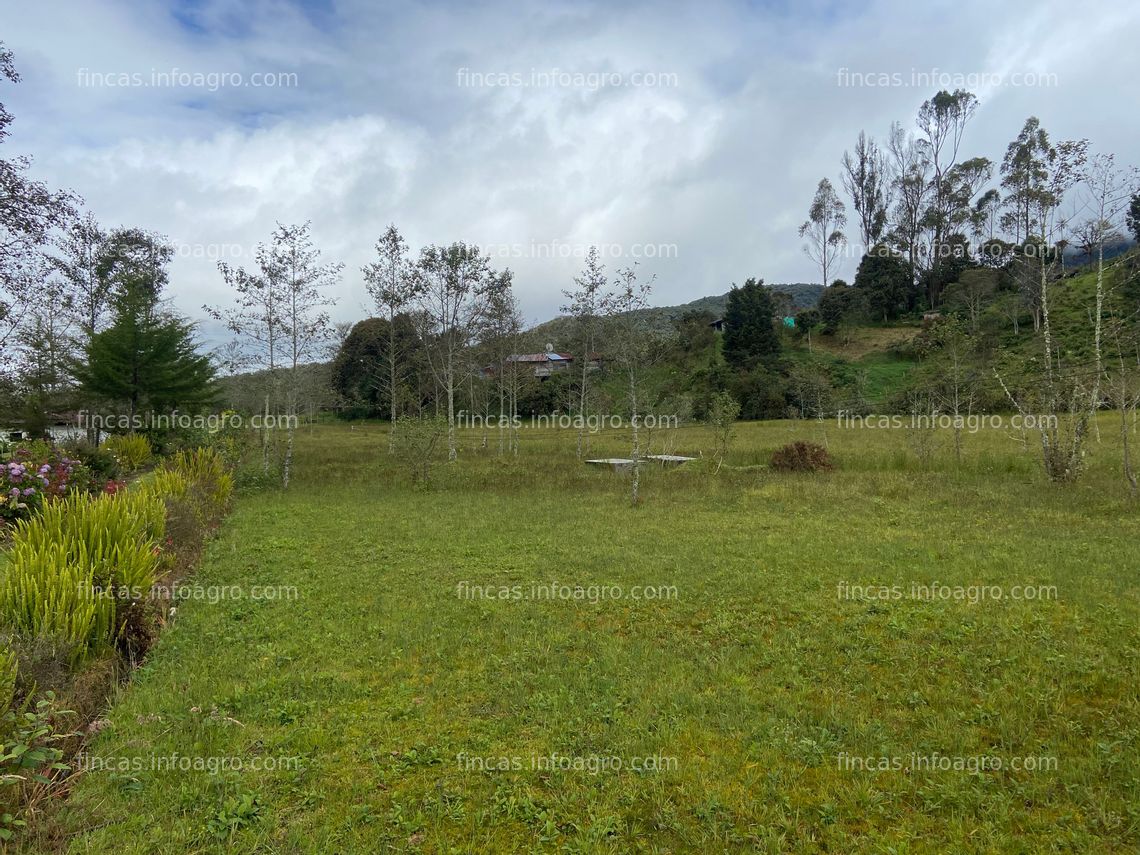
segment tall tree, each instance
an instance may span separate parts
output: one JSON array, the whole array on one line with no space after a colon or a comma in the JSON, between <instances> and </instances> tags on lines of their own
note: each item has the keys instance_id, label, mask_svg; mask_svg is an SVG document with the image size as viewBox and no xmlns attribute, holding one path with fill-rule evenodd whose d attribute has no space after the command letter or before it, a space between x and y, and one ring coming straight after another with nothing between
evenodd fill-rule
<instances>
[{"instance_id":1,"label":"tall tree","mask_svg":"<svg viewBox=\"0 0 1140 855\"><path fill-rule=\"evenodd\" d=\"M1095 376L1090 396L1090 412L1093 418L1101 403L1100 387L1104 369L1102 344L1105 302L1105 246L1120 237L1116 225L1126 209L1131 195L1137 186L1137 171L1117 168L1113 154L1097 154L1083 171L1082 178L1086 188L1087 207L1092 213L1086 225L1089 243L1089 255L1095 258L1096 271L1095 286L1094 343Z\"/></svg>"},{"instance_id":2,"label":"tall tree","mask_svg":"<svg viewBox=\"0 0 1140 855\"><path fill-rule=\"evenodd\" d=\"M972 93L960 89L953 92L941 91L921 105L916 122L919 132L917 141L931 167L929 205L923 216L923 225L929 232L929 264L925 269L929 303L932 308L938 307L940 284L952 278L937 271L940 266L961 261L960 254L965 248L964 241L955 240L955 235L969 220L973 196L989 177L990 163L985 158L975 158L962 164L958 162L961 144L967 124L977 110L978 100Z\"/></svg>"},{"instance_id":3,"label":"tall tree","mask_svg":"<svg viewBox=\"0 0 1140 855\"><path fill-rule=\"evenodd\" d=\"M631 435L631 504L636 505L639 501L640 469L641 464L640 423L643 396L642 391L643 373L651 355L651 342L649 334L639 321L638 311L647 308L654 277L644 280L640 279L635 265L617 270L611 289L602 300L602 309L607 321L607 341L611 358L624 376L627 406L630 413Z\"/></svg>"},{"instance_id":4,"label":"tall tree","mask_svg":"<svg viewBox=\"0 0 1140 855\"><path fill-rule=\"evenodd\" d=\"M891 244L906 255L913 275L917 277L923 253L922 235L930 185L928 180L930 168L929 156L925 148L919 145L913 134L908 134L898 122L892 124L888 138L888 151L891 157L895 205L892 229L889 236Z\"/></svg>"},{"instance_id":5,"label":"tall tree","mask_svg":"<svg viewBox=\"0 0 1140 855\"><path fill-rule=\"evenodd\" d=\"M50 264L62 279L71 295L70 310L82 344L86 344L103 326L109 305L111 282L99 276L100 260L107 248L108 234L88 211L82 218L74 221L53 242L56 251L49 255Z\"/></svg>"},{"instance_id":6,"label":"tall tree","mask_svg":"<svg viewBox=\"0 0 1140 855\"><path fill-rule=\"evenodd\" d=\"M286 448L282 473L283 488L289 487L299 400L302 388L301 366L327 354L332 329L327 309L336 302L326 291L338 282L344 265L340 263L321 263L321 251L313 245L310 222L299 224L283 225L279 223L272 236L272 268L280 273L284 301L281 316L286 337L287 390L286 394L287 430Z\"/></svg>"},{"instance_id":7,"label":"tall tree","mask_svg":"<svg viewBox=\"0 0 1140 855\"><path fill-rule=\"evenodd\" d=\"M132 228L113 233L101 267L101 275L112 283L111 302L112 321L108 327L92 337L74 371L84 390L96 397L125 405L132 425L145 405L158 410L198 406L211 399L213 371L209 357L198 353L192 325L161 304L167 276L165 269L173 250L157 236Z\"/></svg>"},{"instance_id":8,"label":"tall tree","mask_svg":"<svg viewBox=\"0 0 1140 855\"><path fill-rule=\"evenodd\" d=\"M518 403L522 376L520 363L514 357L518 352L524 322L512 287L513 275L509 269L491 276L486 295L486 308L481 324L482 338L490 353L495 365L495 378L499 401L499 455L504 453L504 434L508 439L509 451L517 456L519 450L518 423Z\"/></svg>"},{"instance_id":9,"label":"tall tree","mask_svg":"<svg viewBox=\"0 0 1140 855\"><path fill-rule=\"evenodd\" d=\"M867 252L882 236L886 228L890 201L890 178L886 157L874 140L861 131L853 153L844 152L842 163L843 170L841 178L843 186L852 199L853 208L858 216L862 251Z\"/></svg>"},{"instance_id":10,"label":"tall tree","mask_svg":"<svg viewBox=\"0 0 1140 855\"><path fill-rule=\"evenodd\" d=\"M1015 245L1029 240L1037 225L1033 220L1033 212L1037 206L1049 173L1048 164L1052 148L1047 133L1037 117L1031 116L1026 121L1017 138L1009 144L1001 165L1002 187L1006 189L1005 204L1008 210L1002 221L1003 228L1013 234Z\"/></svg>"},{"instance_id":11,"label":"tall tree","mask_svg":"<svg viewBox=\"0 0 1140 855\"><path fill-rule=\"evenodd\" d=\"M462 359L486 310L486 292L491 279L490 259L476 246L457 241L447 247L431 245L422 249L417 265L418 286L416 299L422 324L422 338L427 347L431 370L446 399L448 454L449 462L457 459L455 420L455 393L463 368Z\"/></svg>"},{"instance_id":12,"label":"tall tree","mask_svg":"<svg viewBox=\"0 0 1140 855\"><path fill-rule=\"evenodd\" d=\"M762 279L748 278L742 287L733 286L728 295L724 320L724 338L723 355L728 364L742 370L750 370L761 364L769 365L780 353L780 339L773 322L773 304L771 292L764 285Z\"/></svg>"},{"instance_id":13,"label":"tall tree","mask_svg":"<svg viewBox=\"0 0 1140 855\"><path fill-rule=\"evenodd\" d=\"M820 182L809 210L808 220L799 227L799 235L808 239L808 243L804 247L804 251L821 269L822 281L825 288L829 283L829 275L846 242L846 238L842 231L847 222L845 208L828 179L824 178Z\"/></svg>"},{"instance_id":14,"label":"tall tree","mask_svg":"<svg viewBox=\"0 0 1140 855\"><path fill-rule=\"evenodd\" d=\"M1057 244L1060 231L1059 210L1066 194L1081 177L1087 160L1087 140L1051 144L1045 154L1046 169L1043 178L1032 194L1027 221L1033 230L1026 242L1025 251L1018 265L1023 281L1039 307L1039 327L1042 337L1042 378L1038 378L1019 396L1013 395L999 375L999 379L1014 406L1022 413L1030 412L1052 418L1038 419L1044 471L1052 481L1073 481L1079 477L1084 457L1084 444L1090 423L1089 388L1082 373L1073 371L1055 350L1051 314L1051 289L1059 274L1061 252Z\"/></svg>"},{"instance_id":15,"label":"tall tree","mask_svg":"<svg viewBox=\"0 0 1140 855\"><path fill-rule=\"evenodd\" d=\"M261 433L263 473L269 474L271 454L271 438L275 438L269 426L271 412L278 406L280 378L279 373L287 330L284 319L286 298L283 273L271 247L259 242L255 252L256 269L251 271L219 261L218 269L228 287L232 290L236 304L230 308L202 307L211 317L224 323L228 329L238 337L237 346L231 352L232 368L256 368L265 372L266 388L262 391L258 405L264 417Z\"/></svg>"},{"instance_id":16,"label":"tall tree","mask_svg":"<svg viewBox=\"0 0 1140 855\"><path fill-rule=\"evenodd\" d=\"M66 282L53 272L47 259L42 257L39 294L21 328L17 341L22 356L20 378L25 394L25 427L37 435L44 433L48 424L47 415L65 407L70 378L69 366L73 361L74 349L70 331L72 320L72 294Z\"/></svg>"},{"instance_id":17,"label":"tall tree","mask_svg":"<svg viewBox=\"0 0 1140 855\"><path fill-rule=\"evenodd\" d=\"M378 260L364 267L363 271L366 287L378 311L388 319L390 339L386 355L387 369L387 384L390 405L389 452L393 453L395 439L394 428L397 416L399 377L405 353L397 346L396 317L408 307L416 296L419 281L415 275L414 267L408 256L408 246L394 224L390 224L376 244Z\"/></svg>"}]
</instances>

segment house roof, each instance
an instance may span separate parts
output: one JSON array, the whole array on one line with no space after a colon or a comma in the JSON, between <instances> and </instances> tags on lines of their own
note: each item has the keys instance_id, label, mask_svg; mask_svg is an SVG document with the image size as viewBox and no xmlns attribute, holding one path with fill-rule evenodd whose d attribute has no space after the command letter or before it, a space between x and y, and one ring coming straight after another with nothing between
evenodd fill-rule
<instances>
[{"instance_id":1,"label":"house roof","mask_svg":"<svg viewBox=\"0 0 1140 855\"><path fill-rule=\"evenodd\" d=\"M547 352L543 353L517 354L507 357L508 361L524 363L539 363L565 361L573 361L573 356L569 354L562 354L555 352Z\"/></svg>"}]
</instances>

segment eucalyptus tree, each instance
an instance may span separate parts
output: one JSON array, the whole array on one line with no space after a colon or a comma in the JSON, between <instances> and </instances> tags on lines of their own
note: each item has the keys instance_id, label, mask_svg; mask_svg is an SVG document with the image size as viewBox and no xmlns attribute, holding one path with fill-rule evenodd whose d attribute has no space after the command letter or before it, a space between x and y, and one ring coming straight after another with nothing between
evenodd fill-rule
<instances>
[{"instance_id":1,"label":"eucalyptus tree","mask_svg":"<svg viewBox=\"0 0 1140 855\"><path fill-rule=\"evenodd\" d=\"M803 251L821 268L822 284L826 287L829 283L829 275L847 240L842 230L847 221L844 204L839 198L829 180L825 178L820 181L806 220L799 228L800 237L808 239Z\"/></svg>"},{"instance_id":2,"label":"eucalyptus tree","mask_svg":"<svg viewBox=\"0 0 1140 855\"><path fill-rule=\"evenodd\" d=\"M843 156L841 181L846 192L851 196L853 208L858 217L862 251L866 253L879 241L887 228L891 189L890 171L886 156L874 139L860 131L853 153L845 152Z\"/></svg>"}]
</instances>

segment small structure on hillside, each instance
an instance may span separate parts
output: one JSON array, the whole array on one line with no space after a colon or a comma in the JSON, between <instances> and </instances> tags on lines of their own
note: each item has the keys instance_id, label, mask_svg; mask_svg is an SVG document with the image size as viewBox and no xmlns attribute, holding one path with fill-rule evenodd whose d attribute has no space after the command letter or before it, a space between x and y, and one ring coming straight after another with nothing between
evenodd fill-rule
<instances>
[{"instance_id":1,"label":"small structure on hillside","mask_svg":"<svg viewBox=\"0 0 1140 855\"><path fill-rule=\"evenodd\" d=\"M517 365L532 369L533 376L541 380L545 380L554 375L568 370L576 360L575 355L555 351L553 344L547 343L545 351L538 353L512 354L506 357L505 363ZM602 357L597 353L590 353L587 362L587 370L596 370L601 367ZM498 372L499 366L489 365L481 369L484 377L494 377Z\"/></svg>"}]
</instances>

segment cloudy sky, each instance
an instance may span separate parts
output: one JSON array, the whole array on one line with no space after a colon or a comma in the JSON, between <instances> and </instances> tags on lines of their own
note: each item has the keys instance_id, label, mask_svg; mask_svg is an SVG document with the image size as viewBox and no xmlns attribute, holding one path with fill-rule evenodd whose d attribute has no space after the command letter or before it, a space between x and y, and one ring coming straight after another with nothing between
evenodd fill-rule
<instances>
[{"instance_id":1,"label":"cloudy sky","mask_svg":"<svg viewBox=\"0 0 1140 855\"><path fill-rule=\"evenodd\" d=\"M840 156L862 129L881 137L893 119L912 126L916 108L937 89L967 82L982 102L964 143L964 154L999 158L1028 115L1037 115L1054 139L1084 137L1125 163L1140 164L1140 113L1136 109L1140 4L1132 0L1068 2L836 2L773 0L754 2L391 2L364 0L2 0L0 38L13 50L23 83L0 86L0 98L17 117L4 155L32 154L36 177L79 191L101 223L143 226L169 235L179 251L171 276L177 305L192 316L227 299L213 259L246 262L277 222L309 221L327 259L345 262L336 317L355 320L368 314L359 270L384 226L394 221L413 247L461 239L490 246L513 271L524 315L533 322L553 316L588 244L602 245L612 268L640 258L640 269L656 276L654 302L669 305L720 292L752 275L773 283L816 280L797 233L820 177L838 178ZM856 261L850 258L839 273L851 277Z\"/></svg>"}]
</instances>

